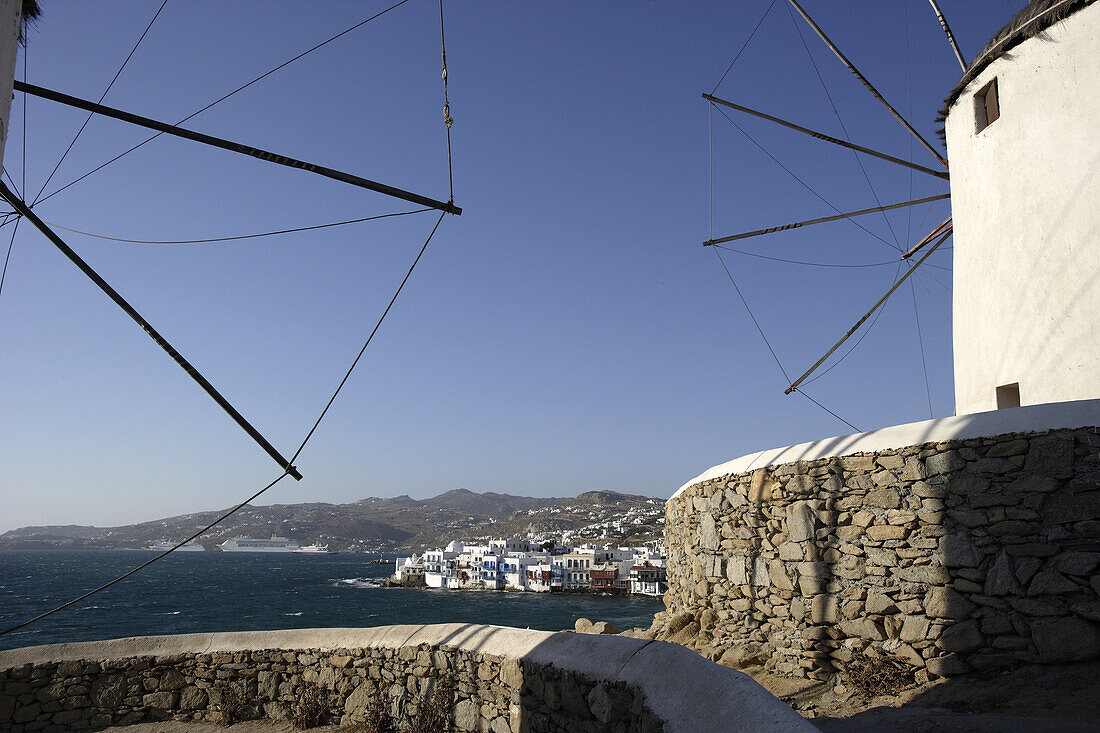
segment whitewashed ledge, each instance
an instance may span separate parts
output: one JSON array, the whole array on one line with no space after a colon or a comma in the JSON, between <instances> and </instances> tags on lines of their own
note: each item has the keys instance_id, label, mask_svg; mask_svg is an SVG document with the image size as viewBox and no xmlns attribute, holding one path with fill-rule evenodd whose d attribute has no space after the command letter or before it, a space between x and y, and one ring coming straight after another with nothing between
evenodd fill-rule
<instances>
[{"instance_id":1,"label":"whitewashed ledge","mask_svg":"<svg viewBox=\"0 0 1100 733\"><path fill-rule=\"evenodd\" d=\"M713 467L681 486L669 500L674 498L690 486L725 475L742 473L775 465L881 451L943 441L985 437L1014 433L1034 433L1056 429L1090 427L1100 425L1100 399L1094 399L1027 406L909 423L862 433L841 436L751 453Z\"/></svg>"},{"instance_id":2,"label":"whitewashed ledge","mask_svg":"<svg viewBox=\"0 0 1100 733\"><path fill-rule=\"evenodd\" d=\"M680 645L619 636L547 632L497 626L462 624L439 624L354 628L342 628L194 634L127 638L94 642L57 644L0 651L0 673L20 666L80 660L99 661L147 657L187 656L254 650L277 650L400 649L425 645L518 661L585 676L600 681L623 683L641 692L650 711L663 722L665 733L683 733L737 731L803 731L811 733L817 729L743 673L715 664Z\"/></svg>"}]
</instances>

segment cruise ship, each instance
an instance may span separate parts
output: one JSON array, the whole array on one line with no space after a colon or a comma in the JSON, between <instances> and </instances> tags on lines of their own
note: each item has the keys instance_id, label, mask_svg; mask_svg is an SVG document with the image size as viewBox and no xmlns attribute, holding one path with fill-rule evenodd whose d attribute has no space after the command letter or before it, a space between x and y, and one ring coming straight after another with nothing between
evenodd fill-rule
<instances>
[{"instance_id":1,"label":"cruise ship","mask_svg":"<svg viewBox=\"0 0 1100 733\"><path fill-rule=\"evenodd\" d=\"M268 539L256 539L249 537L237 537L229 539L217 545L219 549L225 552L293 552L300 549L300 544L294 540L273 535Z\"/></svg>"}]
</instances>

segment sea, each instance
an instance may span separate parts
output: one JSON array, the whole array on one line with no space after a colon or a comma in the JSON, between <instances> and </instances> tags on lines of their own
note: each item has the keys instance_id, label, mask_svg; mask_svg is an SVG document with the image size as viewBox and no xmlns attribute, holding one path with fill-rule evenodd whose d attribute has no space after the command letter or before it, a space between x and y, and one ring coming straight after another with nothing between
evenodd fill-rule
<instances>
[{"instance_id":1,"label":"sea","mask_svg":"<svg viewBox=\"0 0 1100 733\"><path fill-rule=\"evenodd\" d=\"M393 556L387 555L385 564L378 564L379 557L359 554L229 553L210 551L174 553L102 592L25 627L0 636L0 649L135 636L204 632L460 622L501 625L552 631L571 629L579 617L612 622L621 628L648 627L663 604L658 598L626 595L524 593L503 591L384 588L378 582L394 572ZM109 581L154 556L156 552L129 550L70 550L28 551L0 550L0 632L17 625Z\"/></svg>"}]
</instances>

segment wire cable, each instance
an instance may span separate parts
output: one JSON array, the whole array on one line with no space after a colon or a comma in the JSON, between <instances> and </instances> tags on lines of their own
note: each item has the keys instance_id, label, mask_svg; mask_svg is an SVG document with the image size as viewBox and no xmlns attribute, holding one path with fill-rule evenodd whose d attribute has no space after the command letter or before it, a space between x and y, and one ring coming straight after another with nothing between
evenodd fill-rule
<instances>
[{"instance_id":1,"label":"wire cable","mask_svg":"<svg viewBox=\"0 0 1100 733\"><path fill-rule=\"evenodd\" d=\"M11 186L13 190L19 193L19 187L16 186L14 179L5 166L4 166L2 170L3 175L7 177L8 182ZM21 193L19 198L22 198Z\"/></svg>"},{"instance_id":2,"label":"wire cable","mask_svg":"<svg viewBox=\"0 0 1100 733\"><path fill-rule=\"evenodd\" d=\"M808 45L794 16L794 12L788 3L787 8L793 26L801 41L802 45L830 105L839 123L844 136L847 142L852 143L851 137L824 80L822 75L809 49ZM882 208L882 203L857 151L852 150L852 154L863 175L877 206ZM881 214L894 240L896 248L900 251L904 251L901 246L896 233L885 210ZM910 177L912 177L912 169L910 169Z\"/></svg>"},{"instance_id":3,"label":"wire cable","mask_svg":"<svg viewBox=\"0 0 1100 733\"><path fill-rule=\"evenodd\" d=\"M769 158L778 165L812 194L840 215L844 212L822 196L789 168L782 163L720 108L714 107L719 113ZM845 218L852 224L879 241L893 249L897 249L895 245L876 234L851 218Z\"/></svg>"},{"instance_id":4,"label":"wire cable","mask_svg":"<svg viewBox=\"0 0 1100 733\"><path fill-rule=\"evenodd\" d=\"M151 559L108 582L52 609L9 628L0 631L0 636L6 635L56 613L112 586L133 575L205 533L235 513L287 477L290 469L288 467L281 475L218 518L186 539Z\"/></svg>"},{"instance_id":5,"label":"wire cable","mask_svg":"<svg viewBox=\"0 0 1100 733\"><path fill-rule=\"evenodd\" d=\"M3 288L6 278L6 274L15 239L19 221L20 221L21 217L16 217L9 244L3 265L2 271L0 271L0 295L2 295ZM3 223L6 224L7 220Z\"/></svg>"},{"instance_id":6,"label":"wire cable","mask_svg":"<svg viewBox=\"0 0 1100 733\"><path fill-rule=\"evenodd\" d=\"M772 0L764 14L761 17L725 71L710 94L714 94L738 60L772 9L775 4L776 0Z\"/></svg>"},{"instance_id":7,"label":"wire cable","mask_svg":"<svg viewBox=\"0 0 1100 733\"><path fill-rule=\"evenodd\" d=\"M180 120L174 124L178 126L272 74L329 43L404 4L410 0L400 0L400 1L297 55L226 94ZM163 134L159 132L146 139L44 197L36 203L41 203L73 185L83 180L126 155L134 151Z\"/></svg>"},{"instance_id":8,"label":"wire cable","mask_svg":"<svg viewBox=\"0 0 1100 733\"><path fill-rule=\"evenodd\" d=\"M860 336L855 342L842 356L837 359L827 368L823 369L820 373L803 383L805 385L811 384L825 376L847 358L852 353L853 353L874 327L889 304L889 299L883 303L881 308L877 310L874 317ZM898 262L897 266L891 287L896 284L900 274L902 263Z\"/></svg>"},{"instance_id":9,"label":"wire cable","mask_svg":"<svg viewBox=\"0 0 1100 733\"><path fill-rule=\"evenodd\" d=\"M437 230L446 212L441 212L439 217L400 284L355 358L317 419L290 460L290 464L295 461L311 438L354 370L366 349L379 329L425 251Z\"/></svg>"},{"instance_id":10,"label":"wire cable","mask_svg":"<svg viewBox=\"0 0 1100 733\"><path fill-rule=\"evenodd\" d=\"M23 198L22 192L26 187L26 149L27 127L27 102L26 95L24 95L22 105L22 115L23 119L22 130L22 141L21 164L22 169L21 178L21 187L14 190ZM27 67L28 45L26 39L24 39L23 50L23 81L27 83Z\"/></svg>"},{"instance_id":11,"label":"wire cable","mask_svg":"<svg viewBox=\"0 0 1100 733\"><path fill-rule=\"evenodd\" d=\"M448 172L448 178L450 197L449 201L453 203L454 199L450 129L453 122L450 112L448 90L448 73L446 57L444 26L443 0L439 0L442 68L442 77L444 96L444 121L446 133Z\"/></svg>"},{"instance_id":12,"label":"wire cable","mask_svg":"<svg viewBox=\"0 0 1100 733\"><path fill-rule=\"evenodd\" d=\"M182 541L153 558L110 581L67 602L12 627L0 631L0 636L13 632L75 604L122 581L164 557L213 528L290 475L293 464L313 435L348 379L401 292L438 228L446 213L442 213L421 248L415 259L358 354L321 413L292 457L287 463L287 467L278 477L237 505Z\"/></svg>"},{"instance_id":13,"label":"wire cable","mask_svg":"<svg viewBox=\"0 0 1100 733\"><path fill-rule=\"evenodd\" d=\"M912 279L910 279L912 297L916 327L923 371L929 412L929 419L933 419L932 401L925 352L921 327L919 317L919 310L917 306L916 291Z\"/></svg>"},{"instance_id":14,"label":"wire cable","mask_svg":"<svg viewBox=\"0 0 1100 733\"><path fill-rule=\"evenodd\" d=\"M769 260L790 264L828 268L870 268L883 266L899 262L899 260L891 260L873 263L853 264L844 264L824 263L804 261L788 259L765 255L741 250L722 245L711 245L714 247L739 254Z\"/></svg>"},{"instance_id":15,"label":"wire cable","mask_svg":"<svg viewBox=\"0 0 1100 733\"><path fill-rule=\"evenodd\" d=\"M734 287L736 291L769 351L778 365L781 372L789 384L790 381L786 371L756 318L743 294L725 263L719 251L714 247L717 256L731 283Z\"/></svg>"},{"instance_id":16,"label":"wire cable","mask_svg":"<svg viewBox=\"0 0 1100 733\"><path fill-rule=\"evenodd\" d=\"M915 276L915 277L928 294L930 298L937 308L943 314L949 325L953 324L950 316L942 306L929 288L928 288L923 279L919 271Z\"/></svg>"},{"instance_id":17,"label":"wire cable","mask_svg":"<svg viewBox=\"0 0 1100 733\"><path fill-rule=\"evenodd\" d=\"M321 224L265 232L240 235L187 240L144 240L115 237L83 231L46 221L53 227L85 236L111 241L126 243L152 245L179 245L212 243L264 237L328 228L381 219L422 213L433 210L429 207L403 212L398 212Z\"/></svg>"},{"instance_id":18,"label":"wire cable","mask_svg":"<svg viewBox=\"0 0 1100 733\"><path fill-rule=\"evenodd\" d=\"M167 0L163 0L152 18L101 95L97 103L102 103L104 99L130 60L167 3ZM90 112L86 118L53 169L40 188L31 205L35 205L42 193L69 153L92 118L94 113ZM26 74L24 70L24 82L26 82ZM24 132L26 126L24 122Z\"/></svg>"},{"instance_id":19,"label":"wire cable","mask_svg":"<svg viewBox=\"0 0 1100 733\"><path fill-rule=\"evenodd\" d=\"M835 412L824 405L820 402L809 395L800 388L796 388L794 391L801 394L813 403L822 409L854 430L858 433L862 431L850 422L839 415Z\"/></svg>"}]
</instances>

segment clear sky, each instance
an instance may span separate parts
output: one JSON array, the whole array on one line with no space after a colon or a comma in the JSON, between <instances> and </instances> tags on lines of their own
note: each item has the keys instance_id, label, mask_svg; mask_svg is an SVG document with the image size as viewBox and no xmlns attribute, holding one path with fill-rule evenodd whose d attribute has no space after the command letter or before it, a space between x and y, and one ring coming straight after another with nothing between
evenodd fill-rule
<instances>
[{"instance_id":1,"label":"clear sky","mask_svg":"<svg viewBox=\"0 0 1100 733\"><path fill-rule=\"evenodd\" d=\"M520 3L446 1L455 200L465 213L446 218L389 317L332 410L296 463L306 480L278 484L260 502L349 501L369 495L426 497L456 487L531 495L569 495L598 488L665 496L707 467L751 451L854 431L801 395L784 396L786 382L705 238L836 213L819 196L845 212L945 191L938 179L865 158L873 193L851 153L728 110L729 116L818 195L814 195L699 97L713 89L771 1ZM0 531L29 524L118 524L228 506L278 476L279 469L150 339L25 221L18 227L0 303ZM132 245L63 232L65 239L199 368L284 454L293 453L351 362L437 218L429 213L282 236L200 245ZM437 4L412 0L196 116L186 126L443 199L448 197ZM35 207L37 215L57 225L125 239L178 240L246 234L414 209L375 193L187 141L162 137ZM171 123L391 3L375 2L168 2L103 102ZM733 243L738 249L784 259L875 267L821 268L721 253L775 352L792 379L814 362L894 281L899 253L948 216L947 204L860 218L869 233L844 221ZM949 249L929 261L940 266L902 286L858 348L806 391L863 431L952 413ZM797 32L801 33L851 139L933 167L935 163L779 0L715 94L841 137L845 134ZM927 1L803 3L874 84L938 147L936 111L961 73ZM160 3L46 0L25 52L28 82L98 100ZM32 200L85 118L82 112L16 93L4 161L18 188ZM146 130L98 117L92 120L45 190L48 194L147 137ZM1022 5L1021 0L941 1L968 60ZM0 229L1 255L10 241L10 225Z\"/></svg>"}]
</instances>

